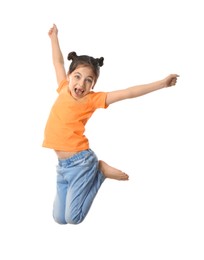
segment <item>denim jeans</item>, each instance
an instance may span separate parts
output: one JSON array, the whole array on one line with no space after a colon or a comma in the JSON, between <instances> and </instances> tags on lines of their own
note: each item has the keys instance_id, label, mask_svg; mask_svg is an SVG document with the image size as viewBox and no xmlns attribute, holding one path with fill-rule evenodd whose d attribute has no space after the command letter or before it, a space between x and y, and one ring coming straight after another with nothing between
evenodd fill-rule
<instances>
[{"instance_id":1,"label":"denim jeans","mask_svg":"<svg viewBox=\"0 0 204 260\"><path fill-rule=\"evenodd\" d=\"M105 179L105 177L102 173L99 168L99 163L97 158L95 154L92 150L88 149L80 152L71 157L67 159L58 159L57 172L57 190L56 197L54 202L53 215L55 221L60 224L78 224L82 222L86 216L97 193L101 185Z\"/></svg>"}]
</instances>

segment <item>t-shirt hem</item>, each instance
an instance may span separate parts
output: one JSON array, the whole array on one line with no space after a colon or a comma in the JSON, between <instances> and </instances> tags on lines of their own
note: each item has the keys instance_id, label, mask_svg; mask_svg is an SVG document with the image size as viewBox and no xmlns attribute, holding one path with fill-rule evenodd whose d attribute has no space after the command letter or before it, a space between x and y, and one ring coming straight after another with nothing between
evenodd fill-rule
<instances>
[{"instance_id":1,"label":"t-shirt hem","mask_svg":"<svg viewBox=\"0 0 204 260\"><path fill-rule=\"evenodd\" d=\"M85 146L77 148L72 148L62 147L51 145L43 144L42 147L51 149L59 151L72 152L78 152L89 149L91 148L89 146Z\"/></svg>"}]
</instances>

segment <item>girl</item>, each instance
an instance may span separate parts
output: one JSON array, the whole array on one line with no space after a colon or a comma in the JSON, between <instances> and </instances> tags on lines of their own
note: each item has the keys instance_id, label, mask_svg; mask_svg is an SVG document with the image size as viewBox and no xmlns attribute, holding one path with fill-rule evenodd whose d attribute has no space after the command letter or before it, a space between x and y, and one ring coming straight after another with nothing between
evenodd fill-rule
<instances>
[{"instance_id":1,"label":"girl","mask_svg":"<svg viewBox=\"0 0 204 260\"><path fill-rule=\"evenodd\" d=\"M88 140L84 134L86 123L96 109L101 108L106 108L111 104L126 99L133 98L167 87L175 85L177 80L178 74L172 74L162 80L148 84L130 87L122 90L107 92L96 92L92 91L96 83L99 76L100 68L103 64L103 57L96 59L90 56L79 56L74 52L68 53L68 59L71 63L67 74L64 67L64 60L60 48L58 38L58 30L55 23L48 33L51 40L53 64L55 69L58 86L57 90L59 95L52 108L45 128L43 146L54 150L58 158L57 173L57 190L53 210L53 216L55 221L60 224L79 224L84 220L101 185L106 178L121 180L128 180L129 176L125 173L117 169L112 167L103 161L98 159L94 152L90 149Z\"/></svg>"}]
</instances>

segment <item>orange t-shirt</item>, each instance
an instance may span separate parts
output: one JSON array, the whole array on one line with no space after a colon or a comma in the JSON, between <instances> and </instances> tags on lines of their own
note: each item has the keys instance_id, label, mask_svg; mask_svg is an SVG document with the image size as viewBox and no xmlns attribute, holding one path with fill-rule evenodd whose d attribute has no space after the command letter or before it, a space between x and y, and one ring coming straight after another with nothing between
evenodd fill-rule
<instances>
[{"instance_id":1,"label":"orange t-shirt","mask_svg":"<svg viewBox=\"0 0 204 260\"><path fill-rule=\"evenodd\" d=\"M82 98L78 100L74 99L69 92L68 88L68 84L67 80L63 80L60 84L57 90L59 95L54 104L50 112L47 123L45 128L44 135L43 147L51 148L57 150L72 152L77 152L82 150L89 149L89 144L88 139L84 136L85 127L86 123L93 113L97 108L107 108L106 99L107 93L103 92L91 92Z\"/></svg>"}]
</instances>

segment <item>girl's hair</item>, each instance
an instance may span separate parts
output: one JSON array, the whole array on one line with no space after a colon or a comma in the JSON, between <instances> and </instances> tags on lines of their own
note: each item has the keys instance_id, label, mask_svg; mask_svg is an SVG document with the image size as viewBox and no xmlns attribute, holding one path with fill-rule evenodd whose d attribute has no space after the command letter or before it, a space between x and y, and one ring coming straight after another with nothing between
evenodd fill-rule
<instances>
[{"instance_id":1,"label":"girl's hair","mask_svg":"<svg viewBox=\"0 0 204 260\"><path fill-rule=\"evenodd\" d=\"M90 56L84 55L79 56L75 53L77 52L70 52L68 55L67 59L72 61L70 65L68 73L71 73L80 65L88 66L92 68L93 72L96 77L96 79L98 79L100 72L100 67L104 65L103 64L104 58L103 57L99 58L94 58Z\"/></svg>"}]
</instances>

